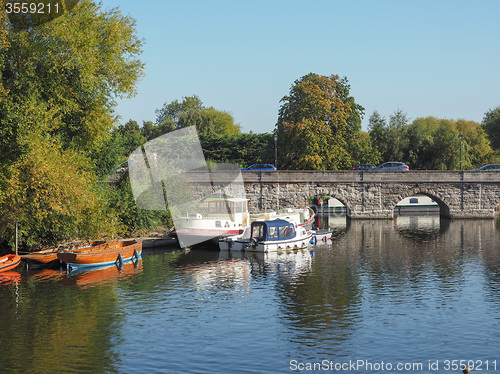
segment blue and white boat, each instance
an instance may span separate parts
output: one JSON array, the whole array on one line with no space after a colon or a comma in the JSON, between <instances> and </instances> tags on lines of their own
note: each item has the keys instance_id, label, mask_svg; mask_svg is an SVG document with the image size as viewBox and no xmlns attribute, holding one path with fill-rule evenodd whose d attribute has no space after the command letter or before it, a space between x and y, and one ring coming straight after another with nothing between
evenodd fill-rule
<instances>
[{"instance_id":1,"label":"blue and white boat","mask_svg":"<svg viewBox=\"0 0 500 374\"><path fill-rule=\"evenodd\" d=\"M219 246L221 250L264 252L294 250L308 247L312 234L303 227L297 225L294 221L282 219L264 221L256 221L252 223L249 229L239 236L219 240Z\"/></svg>"}]
</instances>

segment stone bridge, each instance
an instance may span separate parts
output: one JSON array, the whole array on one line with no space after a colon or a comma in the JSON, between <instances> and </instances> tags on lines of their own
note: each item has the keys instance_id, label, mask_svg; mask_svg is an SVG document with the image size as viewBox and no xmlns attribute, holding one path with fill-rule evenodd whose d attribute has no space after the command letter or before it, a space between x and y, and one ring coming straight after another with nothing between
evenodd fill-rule
<instances>
[{"instance_id":1,"label":"stone bridge","mask_svg":"<svg viewBox=\"0 0 500 374\"><path fill-rule=\"evenodd\" d=\"M242 171L246 195L250 200L250 210L274 209L304 205L309 198L316 196L330 196L336 198L345 205L347 216L353 219L393 218L395 205L407 197L417 195L427 195L439 204L441 217L451 218L495 218L495 208L500 202L500 172L474 171L395 171L391 172L373 171L296 171L254 172ZM217 173L213 173L213 185L225 178L217 178Z\"/></svg>"}]
</instances>

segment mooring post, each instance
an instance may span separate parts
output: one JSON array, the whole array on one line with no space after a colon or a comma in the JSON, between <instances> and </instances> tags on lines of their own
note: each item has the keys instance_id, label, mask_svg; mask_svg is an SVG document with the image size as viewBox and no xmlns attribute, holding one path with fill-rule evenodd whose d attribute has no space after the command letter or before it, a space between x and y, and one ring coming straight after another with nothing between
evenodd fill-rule
<instances>
[{"instance_id":1,"label":"mooring post","mask_svg":"<svg viewBox=\"0 0 500 374\"><path fill-rule=\"evenodd\" d=\"M16 221L15 232L15 254L18 255L18 224Z\"/></svg>"}]
</instances>

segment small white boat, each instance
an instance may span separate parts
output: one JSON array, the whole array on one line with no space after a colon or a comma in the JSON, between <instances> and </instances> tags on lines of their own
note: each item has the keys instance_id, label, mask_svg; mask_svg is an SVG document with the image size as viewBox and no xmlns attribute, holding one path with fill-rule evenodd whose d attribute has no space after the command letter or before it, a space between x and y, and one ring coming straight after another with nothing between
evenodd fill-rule
<instances>
[{"instance_id":1,"label":"small white boat","mask_svg":"<svg viewBox=\"0 0 500 374\"><path fill-rule=\"evenodd\" d=\"M277 219L266 221L258 221L252 222L250 228L240 235L219 240L219 246L221 250L238 251L246 250L245 251L263 252L278 251L294 250L307 248L313 235L303 227L299 226L293 221L282 219Z\"/></svg>"}]
</instances>

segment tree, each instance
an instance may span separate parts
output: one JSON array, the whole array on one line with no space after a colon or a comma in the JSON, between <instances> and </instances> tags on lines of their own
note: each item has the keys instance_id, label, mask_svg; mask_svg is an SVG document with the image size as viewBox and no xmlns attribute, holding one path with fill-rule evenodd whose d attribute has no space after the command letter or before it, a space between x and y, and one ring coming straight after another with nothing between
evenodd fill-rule
<instances>
[{"instance_id":1,"label":"tree","mask_svg":"<svg viewBox=\"0 0 500 374\"><path fill-rule=\"evenodd\" d=\"M389 142L388 135L389 130L388 130L385 118L376 111L375 110L371 116L370 115L368 128L369 130L369 135L372 142L374 148L379 152L381 160L387 161L389 158L389 153L388 146Z\"/></svg>"},{"instance_id":2,"label":"tree","mask_svg":"<svg viewBox=\"0 0 500 374\"><path fill-rule=\"evenodd\" d=\"M404 112L400 110L396 110L390 117L389 121L388 152L391 158L386 161L393 160L404 160L404 150L407 145L407 138L405 133L409 120Z\"/></svg>"},{"instance_id":3,"label":"tree","mask_svg":"<svg viewBox=\"0 0 500 374\"><path fill-rule=\"evenodd\" d=\"M348 143L347 150L352 159L354 164L371 164L375 165L379 164L380 160L380 154L372 145L372 141L369 134L363 131L359 131L353 136L352 141Z\"/></svg>"},{"instance_id":4,"label":"tree","mask_svg":"<svg viewBox=\"0 0 500 374\"><path fill-rule=\"evenodd\" d=\"M117 9L105 10L90 0L81 0L74 9L55 19L36 27L30 26L19 31L2 16L0 39L0 199L0 238L12 237L14 222L21 222L25 232L25 243L52 243L58 240L96 235L115 234L120 228L106 198L106 191L99 186L93 158L108 141L115 119L113 111L116 98L134 95L136 83L142 74L143 64L138 58L143 42L137 38L134 19L122 15Z\"/></svg>"},{"instance_id":5,"label":"tree","mask_svg":"<svg viewBox=\"0 0 500 374\"><path fill-rule=\"evenodd\" d=\"M143 64L136 58L141 52L142 42L137 38L135 30L135 21L128 16L124 16L115 9L102 12L99 6L88 0L79 3L73 11L39 27L19 32L9 32L8 37L9 46L4 53L5 58L2 74L5 87L9 92L9 96L14 104L25 102L27 97L31 97L38 102L44 103L46 111L50 113L53 120L47 130L53 135L59 137L66 147L72 147L92 153L99 149L113 125L114 117L112 108L116 103L114 98L131 96L135 91L135 85L142 74ZM15 127L19 125L11 122Z\"/></svg>"},{"instance_id":6,"label":"tree","mask_svg":"<svg viewBox=\"0 0 500 374\"><path fill-rule=\"evenodd\" d=\"M489 110L485 115L482 122L482 126L486 133L491 143L491 147L496 150L500 150L500 106Z\"/></svg>"},{"instance_id":7,"label":"tree","mask_svg":"<svg viewBox=\"0 0 500 374\"><path fill-rule=\"evenodd\" d=\"M365 109L355 102L353 97L349 96L350 87L347 78L340 79L338 75L323 76L311 73L295 81L291 88L288 96L283 97L276 129L278 136L279 168L316 169L342 169L351 167L354 161L347 149L361 128L361 119Z\"/></svg>"},{"instance_id":8,"label":"tree","mask_svg":"<svg viewBox=\"0 0 500 374\"><path fill-rule=\"evenodd\" d=\"M219 135L235 135L240 133L240 126L234 123L234 119L230 113L226 111L220 111L212 107L206 108L198 96L194 95L188 97L184 97L182 102L176 100L168 104L166 102L163 107L156 111L157 117L155 123L156 127L162 129L160 135L175 130L195 125L199 135L203 134L206 135L212 134Z\"/></svg>"},{"instance_id":9,"label":"tree","mask_svg":"<svg viewBox=\"0 0 500 374\"><path fill-rule=\"evenodd\" d=\"M396 110L389 118L389 123L387 123L385 118L376 111L370 116L369 121L370 138L372 139L374 147L379 151L382 161L403 161L405 156L404 152L405 152L407 140L406 133L409 121L406 114L400 110Z\"/></svg>"},{"instance_id":10,"label":"tree","mask_svg":"<svg viewBox=\"0 0 500 374\"><path fill-rule=\"evenodd\" d=\"M122 136L122 153L127 157L137 148L146 142L146 138L141 134L141 130L137 122L133 120L129 120L125 125L119 125L118 130Z\"/></svg>"},{"instance_id":11,"label":"tree","mask_svg":"<svg viewBox=\"0 0 500 374\"><path fill-rule=\"evenodd\" d=\"M159 125L165 121L170 120L177 124L182 114L186 114L192 111L196 112L200 112L204 108L202 102L197 95L192 96L184 97L182 102L175 100L168 104L166 102L161 109L157 109L156 112L157 117L156 120L156 125Z\"/></svg>"},{"instance_id":12,"label":"tree","mask_svg":"<svg viewBox=\"0 0 500 374\"><path fill-rule=\"evenodd\" d=\"M460 148L459 133L462 133L462 169L468 169L482 165L492 159L493 153L483 130L479 124L473 121L459 120L439 119L432 117L416 118L410 125L405 126L404 134L406 141L403 150L403 158L414 169L454 170L458 169L460 162Z\"/></svg>"},{"instance_id":13,"label":"tree","mask_svg":"<svg viewBox=\"0 0 500 374\"><path fill-rule=\"evenodd\" d=\"M207 161L211 161L223 163L233 163L242 167L246 167L256 163L274 163L274 143L273 134L266 133L262 134L254 134L249 134L225 135L224 136L212 135L200 135L200 142Z\"/></svg>"}]
</instances>

